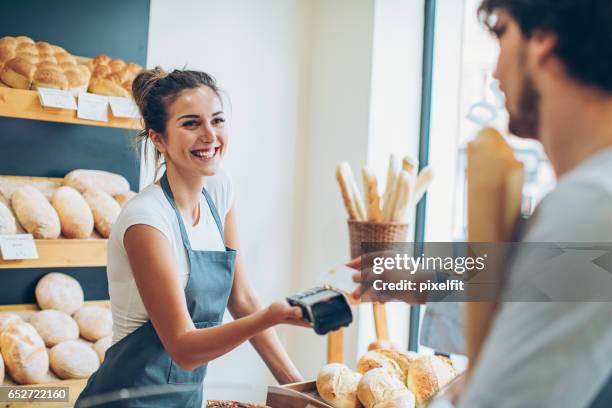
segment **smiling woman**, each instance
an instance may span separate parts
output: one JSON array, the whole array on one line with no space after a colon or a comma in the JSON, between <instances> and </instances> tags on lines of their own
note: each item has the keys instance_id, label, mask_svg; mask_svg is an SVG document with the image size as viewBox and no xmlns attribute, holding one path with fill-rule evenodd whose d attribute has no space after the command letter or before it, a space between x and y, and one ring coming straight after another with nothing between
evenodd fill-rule
<instances>
[{"instance_id":1,"label":"smiling woman","mask_svg":"<svg viewBox=\"0 0 612 408\"><path fill-rule=\"evenodd\" d=\"M137 136L141 142L151 141L155 149L157 171L165 163L165 173L158 181L145 188L125 205L114 226L108 245L108 282L113 315L113 342L99 370L91 377L76 406L82 406L87 398L126 388L149 387L167 384L195 384L191 391L116 403L120 407L141 406L201 406L203 394L201 385L205 376L208 362L225 354L247 340L251 342L280 383L295 382L302 379L270 327L283 323L305 326L300 309L281 302L262 308L246 277L241 258L237 253L238 241L230 179L219 169L228 142L222 103L215 80L204 72L175 70L169 73L157 68L139 73L133 84L133 92L146 126ZM221 325L226 307L236 320Z\"/></svg>"}]
</instances>

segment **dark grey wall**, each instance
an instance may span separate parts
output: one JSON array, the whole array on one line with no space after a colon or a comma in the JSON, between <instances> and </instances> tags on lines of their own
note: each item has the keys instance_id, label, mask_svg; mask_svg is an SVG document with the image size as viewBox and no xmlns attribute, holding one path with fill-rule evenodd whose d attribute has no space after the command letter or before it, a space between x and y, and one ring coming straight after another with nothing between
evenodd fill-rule
<instances>
[{"instance_id":1,"label":"dark grey wall","mask_svg":"<svg viewBox=\"0 0 612 408\"><path fill-rule=\"evenodd\" d=\"M26 35L37 41L45 41L61 46L74 55L92 57L101 53L145 66L146 62L150 0L111 0L99 1L77 0L20 0L3 2L0 17L0 37ZM111 171L121 174L127 178L133 190L137 190L139 179L139 157L133 146L134 130L129 130L25 120L0 117L0 174L33 176L60 177L76 167ZM0 270L0 304L34 303L34 283L48 270ZM108 297L104 268L75 268L71 269L55 269L75 276L83 284L87 299L103 299Z\"/></svg>"}]
</instances>

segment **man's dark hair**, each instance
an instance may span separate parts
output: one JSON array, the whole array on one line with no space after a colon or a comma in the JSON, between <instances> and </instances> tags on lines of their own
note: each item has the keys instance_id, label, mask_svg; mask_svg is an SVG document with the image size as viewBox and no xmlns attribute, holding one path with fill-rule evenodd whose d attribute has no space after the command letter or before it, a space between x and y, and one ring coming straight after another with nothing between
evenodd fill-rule
<instances>
[{"instance_id":1,"label":"man's dark hair","mask_svg":"<svg viewBox=\"0 0 612 408\"><path fill-rule=\"evenodd\" d=\"M478 11L479 16L484 23L489 25L491 15L500 9L508 12L511 17L516 20L524 36L529 39L534 33L541 32L552 33L559 39L554 52L565 65L570 75L584 84L596 87L605 92L612 93L612 0L483 0Z\"/></svg>"}]
</instances>

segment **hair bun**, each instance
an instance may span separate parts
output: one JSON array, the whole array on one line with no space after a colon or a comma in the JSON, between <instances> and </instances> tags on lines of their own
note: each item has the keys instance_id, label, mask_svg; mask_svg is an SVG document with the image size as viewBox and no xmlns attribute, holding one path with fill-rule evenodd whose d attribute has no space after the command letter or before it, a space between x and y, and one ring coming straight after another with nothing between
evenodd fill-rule
<instances>
[{"instance_id":1,"label":"hair bun","mask_svg":"<svg viewBox=\"0 0 612 408\"><path fill-rule=\"evenodd\" d=\"M158 66L153 69L142 70L134 79L132 86L132 92L136 103L142 112L145 108L147 98L152 88L161 80L168 76L168 72Z\"/></svg>"}]
</instances>

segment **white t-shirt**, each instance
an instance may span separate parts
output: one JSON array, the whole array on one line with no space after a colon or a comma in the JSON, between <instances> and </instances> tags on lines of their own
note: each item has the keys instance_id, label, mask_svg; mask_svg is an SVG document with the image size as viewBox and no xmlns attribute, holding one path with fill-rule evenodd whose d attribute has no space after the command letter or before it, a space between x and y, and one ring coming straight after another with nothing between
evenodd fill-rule
<instances>
[{"instance_id":1,"label":"white t-shirt","mask_svg":"<svg viewBox=\"0 0 612 408\"><path fill-rule=\"evenodd\" d=\"M159 185L153 184L144 189L126 204L113 227L108 244L107 274L113 319L113 344L132 332L149 320L148 315L136 286L123 241L126 230L132 225L143 224L151 226L162 232L168 238L172 255L175 261L175 271L184 288L187 283L190 270L187 254L182 241L179 224L174 211ZM210 209L203 194L200 203L200 218L197 225L193 226L191 222L183 220L192 249L213 251L224 250L225 247ZM233 193L230 179L225 173L221 172L206 179L205 186L213 201L223 223L233 201Z\"/></svg>"}]
</instances>

